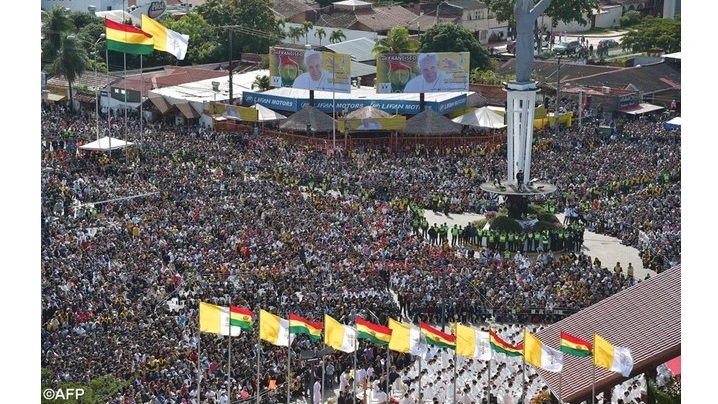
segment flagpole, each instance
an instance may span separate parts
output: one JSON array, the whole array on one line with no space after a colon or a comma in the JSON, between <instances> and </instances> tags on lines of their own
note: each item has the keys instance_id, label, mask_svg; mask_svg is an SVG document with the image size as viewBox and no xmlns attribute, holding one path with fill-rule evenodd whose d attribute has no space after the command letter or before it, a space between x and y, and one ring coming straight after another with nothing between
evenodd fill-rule
<instances>
[{"instance_id":1,"label":"flagpole","mask_svg":"<svg viewBox=\"0 0 718 404\"><path fill-rule=\"evenodd\" d=\"M419 373L419 384L418 388L419 394L419 398L418 403L422 403L422 372L421 374L422 368L422 360L421 355L417 355L418 357L419 365L418 369Z\"/></svg>"},{"instance_id":2,"label":"flagpole","mask_svg":"<svg viewBox=\"0 0 718 404\"><path fill-rule=\"evenodd\" d=\"M562 373L563 372L559 373L559 403L562 404L563 404L562 395Z\"/></svg>"},{"instance_id":3,"label":"flagpole","mask_svg":"<svg viewBox=\"0 0 718 404\"><path fill-rule=\"evenodd\" d=\"M454 350L454 365L453 384L453 403L455 404L457 403L456 396L456 388L457 368L457 357L456 350Z\"/></svg>"},{"instance_id":4,"label":"flagpole","mask_svg":"<svg viewBox=\"0 0 718 404\"><path fill-rule=\"evenodd\" d=\"M322 366L321 371L321 387L320 398L320 402L323 402L324 393L325 385L325 369L324 356L323 354L320 358ZM326 347L326 343L322 342L323 349L327 348Z\"/></svg>"},{"instance_id":5,"label":"flagpole","mask_svg":"<svg viewBox=\"0 0 718 404\"><path fill-rule=\"evenodd\" d=\"M522 354L522 402L525 402L526 398L526 370L525 352L523 356Z\"/></svg>"},{"instance_id":6,"label":"flagpole","mask_svg":"<svg viewBox=\"0 0 718 404\"><path fill-rule=\"evenodd\" d=\"M125 145L128 140L128 133L127 110L127 106L128 101L127 92L127 76L126 53L123 53L124 63L124 103L123 107L124 111L124 125Z\"/></svg>"},{"instance_id":7,"label":"flagpole","mask_svg":"<svg viewBox=\"0 0 718 404\"><path fill-rule=\"evenodd\" d=\"M111 97L110 96L111 88L109 72L109 51L106 45L106 68L107 74L106 72L107 81L106 88L107 96L106 100L107 100L106 104L107 112L107 119L108 129L107 136L111 138L110 115L110 101Z\"/></svg>"},{"instance_id":8,"label":"flagpole","mask_svg":"<svg viewBox=\"0 0 718 404\"><path fill-rule=\"evenodd\" d=\"M595 399L596 395L595 391L596 377L596 373L595 354L596 354L594 349L594 351L593 352L593 362L592 383L592 404L595 404ZM595 336L597 335L594 332L593 341L593 346L594 348L595 349L596 340Z\"/></svg>"},{"instance_id":9,"label":"flagpole","mask_svg":"<svg viewBox=\"0 0 718 404\"><path fill-rule=\"evenodd\" d=\"M232 330L231 319L230 322L229 328L228 353L228 363L227 382L228 388L227 386L227 391L228 397L231 397L230 390L231 392L231 351L232 347L231 342L232 336L231 334Z\"/></svg>"},{"instance_id":10,"label":"flagpole","mask_svg":"<svg viewBox=\"0 0 718 404\"><path fill-rule=\"evenodd\" d=\"M139 99L140 105L140 110L139 119L140 121L138 141L141 147L141 142L143 131L143 97L142 99L144 86L143 65L143 58L140 54L140 75L141 79L140 88L140 95ZM231 327L230 330L231 332Z\"/></svg>"},{"instance_id":11,"label":"flagpole","mask_svg":"<svg viewBox=\"0 0 718 404\"><path fill-rule=\"evenodd\" d=\"M595 404L595 399L596 395L595 391L596 373L596 368L595 363L593 367L592 378L592 404ZM595 344L595 339L594 342Z\"/></svg>"},{"instance_id":12,"label":"flagpole","mask_svg":"<svg viewBox=\"0 0 718 404\"><path fill-rule=\"evenodd\" d=\"M390 397L390 385L389 381L390 361L390 357L388 347L387 350L386 371L386 383L387 403Z\"/></svg>"},{"instance_id":13,"label":"flagpole","mask_svg":"<svg viewBox=\"0 0 718 404\"><path fill-rule=\"evenodd\" d=\"M202 374L201 369L201 333L198 326L198 331L197 354L197 404L201 403L200 402L201 384L201 378Z\"/></svg>"},{"instance_id":14,"label":"flagpole","mask_svg":"<svg viewBox=\"0 0 718 404\"><path fill-rule=\"evenodd\" d=\"M356 404L356 388L357 366L357 356L358 342L355 342L355 348L353 356L353 380L352 384L353 384L352 404Z\"/></svg>"},{"instance_id":15,"label":"flagpole","mask_svg":"<svg viewBox=\"0 0 718 404\"><path fill-rule=\"evenodd\" d=\"M487 395L488 400L487 400L490 404L491 400L491 384L490 386L491 380L491 363L493 359L493 355L492 353L491 357L488 362L487 382L487 391L488 397Z\"/></svg>"},{"instance_id":16,"label":"flagpole","mask_svg":"<svg viewBox=\"0 0 718 404\"><path fill-rule=\"evenodd\" d=\"M258 329L257 337L258 335L257 352L257 372L256 385L257 383L256 390L256 403L259 404L260 402L260 373L261 351L261 335Z\"/></svg>"},{"instance_id":17,"label":"flagpole","mask_svg":"<svg viewBox=\"0 0 718 404\"><path fill-rule=\"evenodd\" d=\"M287 363L287 404L291 403L290 402L291 392L291 386L292 384L290 368L291 366L291 336L289 337L290 341L288 342Z\"/></svg>"}]
</instances>

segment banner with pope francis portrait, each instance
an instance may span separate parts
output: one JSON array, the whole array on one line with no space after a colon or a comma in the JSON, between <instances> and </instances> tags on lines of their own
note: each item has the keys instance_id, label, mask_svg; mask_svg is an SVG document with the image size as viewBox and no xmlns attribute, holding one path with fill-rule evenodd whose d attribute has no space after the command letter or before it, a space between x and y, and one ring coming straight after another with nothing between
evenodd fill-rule
<instances>
[{"instance_id":1,"label":"banner with pope francis portrait","mask_svg":"<svg viewBox=\"0 0 718 404\"><path fill-rule=\"evenodd\" d=\"M269 59L270 81L272 87L289 87L312 90L347 93L351 93L351 55L308 50L274 47L270 48Z\"/></svg>"},{"instance_id":2,"label":"banner with pope francis portrait","mask_svg":"<svg viewBox=\"0 0 718 404\"><path fill-rule=\"evenodd\" d=\"M432 52L430 53L395 53L379 54L376 59L377 75L377 93L415 93L438 92L467 92L469 88L470 62L469 52Z\"/></svg>"}]
</instances>

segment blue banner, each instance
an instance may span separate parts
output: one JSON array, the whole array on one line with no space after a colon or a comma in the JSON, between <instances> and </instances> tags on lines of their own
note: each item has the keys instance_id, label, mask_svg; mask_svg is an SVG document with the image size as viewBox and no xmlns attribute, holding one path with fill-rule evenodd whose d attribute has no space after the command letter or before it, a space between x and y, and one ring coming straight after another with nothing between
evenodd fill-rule
<instances>
[{"instance_id":1,"label":"blue banner","mask_svg":"<svg viewBox=\"0 0 718 404\"><path fill-rule=\"evenodd\" d=\"M353 111L368 106L373 106L391 114L403 114L414 115L420 112L419 100L373 100L369 99L335 100L333 105L332 99L324 99L314 98L314 106L325 113L348 111ZM295 112L310 104L308 99L298 99L281 96L250 92L244 91L242 97L242 106L251 106L258 103L271 109ZM425 108L432 109L443 115L466 106L466 94L461 94L452 98L440 101L425 101Z\"/></svg>"}]
</instances>

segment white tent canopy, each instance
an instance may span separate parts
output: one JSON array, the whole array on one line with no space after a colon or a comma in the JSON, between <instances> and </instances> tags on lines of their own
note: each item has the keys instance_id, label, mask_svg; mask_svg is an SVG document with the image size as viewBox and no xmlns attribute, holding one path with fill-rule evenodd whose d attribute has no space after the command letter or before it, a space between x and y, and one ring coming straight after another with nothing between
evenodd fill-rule
<instances>
[{"instance_id":1,"label":"white tent canopy","mask_svg":"<svg viewBox=\"0 0 718 404\"><path fill-rule=\"evenodd\" d=\"M260 122L271 121L282 120L287 118L287 117L272 110L258 103L253 105L253 109L254 108L258 110L258 119Z\"/></svg>"},{"instance_id":2,"label":"white tent canopy","mask_svg":"<svg viewBox=\"0 0 718 404\"><path fill-rule=\"evenodd\" d=\"M102 150L100 151L121 149L135 144L133 142L129 142L125 140L117 139L106 136L93 142L80 146L80 149L87 150Z\"/></svg>"},{"instance_id":3,"label":"white tent canopy","mask_svg":"<svg viewBox=\"0 0 718 404\"><path fill-rule=\"evenodd\" d=\"M460 124L483 128L499 129L506 127L503 116L493 111L487 107L482 107L475 110L452 119L452 121Z\"/></svg>"},{"instance_id":4,"label":"white tent canopy","mask_svg":"<svg viewBox=\"0 0 718 404\"><path fill-rule=\"evenodd\" d=\"M664 127L667 129L671 129L680 128L681 126L681 117L679 116L665 122Z\"/></svg>"}]
</instances>

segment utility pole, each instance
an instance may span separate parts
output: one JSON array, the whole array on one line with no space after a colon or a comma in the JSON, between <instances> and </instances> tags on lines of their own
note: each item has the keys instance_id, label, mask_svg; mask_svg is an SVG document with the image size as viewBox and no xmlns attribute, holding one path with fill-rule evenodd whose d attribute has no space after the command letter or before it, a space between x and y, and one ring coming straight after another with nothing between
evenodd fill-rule
<instances>
[{"instance_id":1,"label":"utility pole","mask_svg":"<svg viewBox=\"0 0 718 404\"><path fill-rule=\"evenodd\" d=\"M559 111L560 89L560 63L561 57L560 54L558 58L557 77L556 99L555 104L555 115L556 133L557 138L560 134L559 119Z\"/></svg>"}]
</instances>

